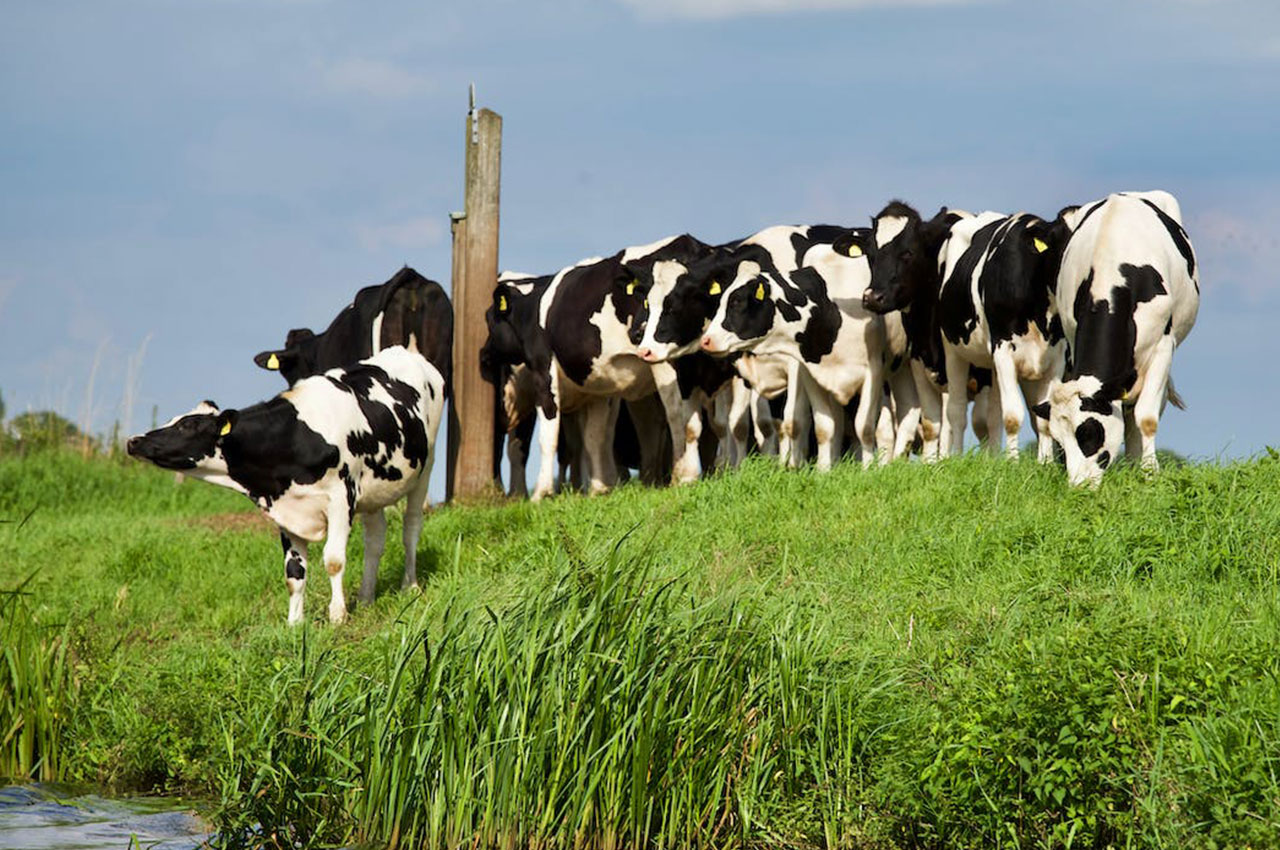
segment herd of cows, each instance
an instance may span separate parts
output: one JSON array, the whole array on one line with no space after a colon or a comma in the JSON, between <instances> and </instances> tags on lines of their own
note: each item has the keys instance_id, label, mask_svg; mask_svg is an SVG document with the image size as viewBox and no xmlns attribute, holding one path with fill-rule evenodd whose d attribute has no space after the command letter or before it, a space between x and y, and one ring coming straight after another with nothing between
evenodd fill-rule
<instances>
[{"instance_id":1,"label":"herd of cows","mask_svg":"<svg viewBox=\"0 0 1280 850\"><path fill-rule=\"evenodd\" d=\"M1170 379L1173 353L1194 324L1199 302L1196 262L1175 198L1157 191L1119 194L1061 211L1054 219L942 209L929 220L898 200L873 217L871 227L777 226L729 243L711 246L687 234L588 260L544 276L503 273L495 284L480 368L499 396L496 440L506 439L513 492L525 493L524 472L535 423L542 455L532 499L552 493L559 477L591 492L607 491L630 466L650 483L690 481L711 467L733 466L752 449L798 466L813 449L818 469L826 469L848 450L866 465L919 452L926 461L961 452L971 409L974 435L1014 457L1027 410L1033 414L1039 460L1052 461L1059 446L1070 483L1095 486L1120 450L1150 470L1156 469L1155 436L1166 400L1181 405ZM361 516L365 540L361 601L371 601L387 526L382 509L405 497L405 585L414 584L416 545L452 361L453 313L442 287L405 267L385 284L362 289L324 333L290 330L284 348L257 354L258 366L281 373L291 387L268 402L224 411L210 401L127 444L130 455L245 493L279 526L292 624L302 620L308 542L325 539L324 562L332 584L330 620L347 616L342 584L347 540L356 514Z\"/></svg>"}]
</instances>

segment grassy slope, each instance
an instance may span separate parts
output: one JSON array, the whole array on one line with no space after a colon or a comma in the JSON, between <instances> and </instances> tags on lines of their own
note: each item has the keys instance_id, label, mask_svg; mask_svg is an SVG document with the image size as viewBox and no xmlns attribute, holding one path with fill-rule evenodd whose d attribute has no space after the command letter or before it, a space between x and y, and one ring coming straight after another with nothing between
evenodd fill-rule
<instances>
[{"instance_id":1,"label":"grassy slope","mask_svg":"<svg viewBox=\"0 0 1280 850\"><path fill-rule=\"evenodd\" d=\"M834 827L809 799L827 793L821 771L804 769L786 800L774 794L741 838L820 842L966 845L1062 843L1073 833L1099 841L1280 843L1280 662L1276 662L1280 503L1276 460L1168 470L1152 483L1130 470L1115 470L1098 494L1069 491L1056 470L971 457L932 468L904 464L868 473L845 466L828 475L781 472L762 460L729 477L670 492L627 488L605 499L564 497L545 504L439 510L428 519L420 546L421 597L397 593L401 548L393 519L376 603L337 631L322 625L329 583L314 571L307 604L312 650L332 649L347 670L374 670L398 639L397 621L441 622L445 610L509 609L551 587L578 563L593 562L630 530L624 549L654 585L673 577L689 600L744 610L784 650L791 641L836 693L842 670L885 696L860 710L873 714L841 773L844 812ZM241 498L194 481L176 488L171 477L137 465L56 456L0 461L0 518L19 518L38 506L26 526L0 525L0 590L36 572L28 590L41 623L73 619L81 690L64 767L71 777L212 792L227 769L227 731L255 721L274 698L271 675L295 666L302 634L283 628L286 599L276 538L264 528L200 519L246 509ZM359 570L348 570L348 592L353 594Z\"/></svg>"}]
</instances>

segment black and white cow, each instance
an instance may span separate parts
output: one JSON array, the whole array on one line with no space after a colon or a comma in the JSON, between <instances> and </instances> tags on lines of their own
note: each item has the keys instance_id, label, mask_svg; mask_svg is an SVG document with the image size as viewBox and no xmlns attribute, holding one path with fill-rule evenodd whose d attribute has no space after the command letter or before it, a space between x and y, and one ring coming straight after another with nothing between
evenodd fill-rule
<instances>
[{"instance_id":1,"label":"black and white cow","mask_svg":"<svg viewBox=\"0 0 1280 850\"><path fill-rule=\"evenodd\" d=\"M983 213L977 216L945 209L926 222L911 207L895 200L873 219L873 236L868 246L873 278L863 301L873 311L901 310L914 357L919 361L917 380L927 423L941 404L940 392L952 386L942 413L941 450L945 455L962 452L969 384L975 368L994 370L991 399L1006 437L1006 452L1012 457L1018 454L1018 434L1025 416L1022 395L1033 405L1046 398L1050 381L1061 374L1065 351L1054 295L1055 277L1066 228L1026 214ZM1036 419L1040 460L1052 459L1052 444L1045 419Z\"/></svg>"},{"instance_id":2,"label":"black and white cow","mask_svg":"<svg viewBox=\"0 0 1280 850\"><path fill-rule=\"evenodd\" d=\"M519 338L517 346L534 378L537 399L541 467L532 498L538 499L552 492L561 413L581 409L593 493L609 489L616 478L616 465L606 446L618 414L618 400L638 400L658 391L666 412L676 458L672 477L679 482L695 479L698 473L698 439L701 433L700 406L707 386L724 384L732 368L706 358L679 365L645 363L638 355L628 330L644 299L644 287L636 276L636 269L687 249L687 239L677 236L650 245L629 248L608 258L593 258L559 271L541 291L530 291L530 315L509 317L501 336ZM494 314L502 318L504 287L519 286L519 281L499 285L495 292ZM513 299L506 299L507 311L515 310Z\"/></svg>"},{"instance_id":3,"label":"black and white cow","mask_svg":"<svg viewBox=\"0 0 1280 850\"><path fill-rule=\"evenodd\" d=\"M1191 330L1199 310L1199 292L1196 259L1175 198L1165 191L1113 194L1100 201L1063 211L1059 218L1072 232L1062 257L1057 286L1063 328L1069 348L1069 364L1064 380L1053 385L1048 404L1041 404L1040 415L1049 414L1051 432L1064 450L1070 484L1097 486L1107 465L1117 457L1122 436L1128 457L1154 472L1158 467L1154 439L1166 399L1182 407L1169 379L1173 354Z\"/></svg>"},{"instance_id":4,"label":"black and white cow","mask_svg":"<svg viewBox=\"0 0 1280 850\"><path fill-rule=\"evenodd\" d=\"M289 330L284 348L260 352L253 360L261 368L279 372L290 385L302 378L356 362L394 345L414 347L445 377L446 398L449 392L452 365L453 311L448 297L440 285L406 266L382 284L361 288L355 297L333 320L324 332L316 334L307 328Z\"/></svg>"},{"instance_id":5,"label":"black and white cow","mask_svg":"<svg viewBox=\"0 0 1280 850\"><path fill-rule=\"evenodd\" d=\"M840 452L843 407L858 397L853 423L866 465L875 456L875 430L881 407L886 339L884 319L864 309L861 297L870 279L866 257L836 253L831 244L847 229L833 227L831 234L808 245L794 245L795 228L779 227L765 230L735 250L736 262L732 277L720 284L720 302L699 343L702 350L719 355L748 351L786 356L799 362L801 384L812 408L818 469L828 470ZM803 265L784 272L777 257L799 257Z\"/></svg>"},{"instance_id":6,"label":"black and white cow","mask_svg":"<svg viewBox=\"0 0 1280 850\"><path fill-rule=\"evenodd\" d=\"M416 585L416 548L444 398L444 377L418 353L394 345L359 363L302 379L276 398L238 410L219 410L209 401L165 426L127 441L128 454L245 494L278 526L284 553L286 584L289 590L288 623L302 621L308 542L327 538L322 555L331 581L330 621L339 622L348 614L342 584L348 538L355 515L361 515L365 541L364 569L359 594L361 602L372 602L387 529L383 509L404 497L405 586Z\"/></svg>"}]
</instances>

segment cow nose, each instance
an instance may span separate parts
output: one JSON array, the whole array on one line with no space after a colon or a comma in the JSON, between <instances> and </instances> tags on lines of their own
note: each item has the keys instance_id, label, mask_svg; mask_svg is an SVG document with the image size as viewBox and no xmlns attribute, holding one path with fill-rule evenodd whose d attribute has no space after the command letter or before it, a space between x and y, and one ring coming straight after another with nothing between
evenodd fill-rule
<instances>
[{"instance_id":1,"label":"cow nose","mask_svg":"<svg viewBox=\"0 0 1280 850\"><path fill-rule=\"evenodd\" d=\"M881 307L882 303L877 294L868 289L863 295L862 300L864 308L875 311Z\"/></svg>"},{"instance_id":2,"label":"cow nose","mask_svg":"<svg viewBox=\"0 0 1280 850\"><path fill-rule=\"evenodd\" d=\"M704 336L701 340L700 344L702 349L708 351L712 351L712 341L710 336Z\"/></svg>"},{"instance_id":3,"label":"cow nose","mask_svg":"<svg viewBox=\"0 0 1280 850\"><path fill-rule=\"evenodd\" d=\"M639 349L639 355L641 359L647 362L654 362L654 355L651 349L647 347Z\"/></svg>"},{"instance_id":4,"label":"cow nose","mask_svg":"<svg viewBox=\"0 0 1280 850\"><path fill-rule=\"evenodd\" d=\"M128 439L126 446L127 454L134 455L140 442L140 437L135 436Z\"/></svg>"}]
</instances>

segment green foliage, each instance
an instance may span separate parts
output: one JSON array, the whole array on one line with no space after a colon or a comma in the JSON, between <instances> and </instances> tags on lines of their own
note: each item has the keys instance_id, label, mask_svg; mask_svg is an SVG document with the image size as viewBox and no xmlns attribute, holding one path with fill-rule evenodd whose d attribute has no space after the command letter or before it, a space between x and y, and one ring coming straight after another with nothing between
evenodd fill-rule
<instances>
[{"instance_id":1,"label":"green foliage","mask_svg":"<svg viewBox=\"0 0 1280 850\"><path fill-rule=\"evenodd\" d=\"M77 450L96 451L99 445L97 438L87 436L73 423L54 411L35 411L16 415L8 424L8 430L12 432L10 450L26 453L68 448Z\"/></svg>"},{"instance_id":2,"label":"green foliage","mask_svg":"<svg viewBox=\"0 0 1280 850\"><path fill-rule=\"evenodd\" d=\"M28 521L0 560L0 587L15 587L32 573L24 603L41 623L61 623L79 690L62 733L60 774L146 790L179 789L220 798L218 818L229 840L269 844L426 846L1231 847L1280 845L1280 586L1280 458L1272 455L1224 466L1189 463L1149 479L1136 469L1113 469L1097 493L1068 490L1059 469L974 457L872 470L780 471L764 460L697 486L657 491L629 486L608 497L433 511L419 547L422 594L397 594L401 556L394 515L376 600L338 629L323 623L327 581L310 582L306 629L287 630L278 543L244 514L243 498L125 461L43 452L0 462L0 520Z\"/></svg>"}]
</instances>

